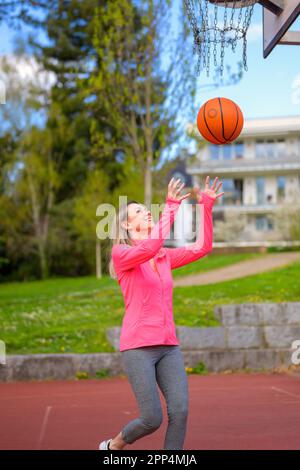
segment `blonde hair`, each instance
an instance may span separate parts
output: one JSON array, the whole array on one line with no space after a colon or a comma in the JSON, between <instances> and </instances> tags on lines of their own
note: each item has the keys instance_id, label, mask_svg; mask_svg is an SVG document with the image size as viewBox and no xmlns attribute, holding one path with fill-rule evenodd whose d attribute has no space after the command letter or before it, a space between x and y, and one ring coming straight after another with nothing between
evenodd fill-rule
<instances>
[{"instance_id":1,"label":"blonde hair","mask_svg":"<svg viewBox=\"0 0 300 470\"><path fill-rule=\"evenodd\" d=\"M110 242L109 257L110 255L108 266L109 270L109 274L111 278L116 279L117 277L115 271L111 254L112 252L112 248L114 244L126 244L131 245L129 233L128 233L127 229L122 226L122 223L127 221L128 212L127 211L129 204L133 203L140 204L134 200L129 200L126 204L122 204L117 212L113 218L111 227L110 236Z\"/></svg>"}]
</instances>

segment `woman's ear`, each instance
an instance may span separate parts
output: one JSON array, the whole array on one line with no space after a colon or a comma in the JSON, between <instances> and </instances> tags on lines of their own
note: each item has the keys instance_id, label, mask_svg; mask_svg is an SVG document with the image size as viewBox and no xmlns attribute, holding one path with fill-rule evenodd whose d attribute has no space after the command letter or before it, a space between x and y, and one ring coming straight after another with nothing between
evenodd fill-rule
<instances>
[{"instance_id":1,"label":"woman's ear","mask_svg":"<svg viewBox=\"0 0 300 470\"><path fill-rule=\"evenodd\" d=\"M126 222L122 222L121 225L122 228L126 230L129 230L130 227L128 223Z\"/></svg>"}]
</instances>

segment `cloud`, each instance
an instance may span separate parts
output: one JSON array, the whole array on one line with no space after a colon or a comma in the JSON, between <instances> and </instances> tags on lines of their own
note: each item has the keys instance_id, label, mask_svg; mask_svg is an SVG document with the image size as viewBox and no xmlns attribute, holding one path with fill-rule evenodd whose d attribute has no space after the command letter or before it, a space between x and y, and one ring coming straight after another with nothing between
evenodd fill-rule
<instances>
[{"instance_id":1,"label":"cloud","mask_svg":"<svg viewBox=\"0 0 300 470\"><path fill-rule=\"evenodd\" d=\"M43 69L42 65L37 61L35 57L26 55L20 56L13 54L7 54L0 57L0 80L6 84L7 88L12 85L11 80L14 79L22 84L24 87L32 85L36 86L46 91L50 90L53 85L55 84L56 80L55 74L54 74Z\"/></svg>"}]
</instances>

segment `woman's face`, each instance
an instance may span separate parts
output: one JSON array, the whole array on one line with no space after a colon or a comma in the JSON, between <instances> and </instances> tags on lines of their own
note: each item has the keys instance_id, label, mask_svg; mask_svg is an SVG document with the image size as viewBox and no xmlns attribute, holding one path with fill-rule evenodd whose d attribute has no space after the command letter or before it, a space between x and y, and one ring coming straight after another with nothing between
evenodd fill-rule
<instances>
[{"instance_id":1,"label":"woman's face","mask_svg":"<svg viewBox=\"0 0 300 470\"><path fill-rule=\"evenodd\" d=\"M134 232L143 232L148 233L154 225L154 222L152 218L151 213L145 205L134 203L130 203L127 208L127 219L128 229Z\"/></svg>"}]
</instances>

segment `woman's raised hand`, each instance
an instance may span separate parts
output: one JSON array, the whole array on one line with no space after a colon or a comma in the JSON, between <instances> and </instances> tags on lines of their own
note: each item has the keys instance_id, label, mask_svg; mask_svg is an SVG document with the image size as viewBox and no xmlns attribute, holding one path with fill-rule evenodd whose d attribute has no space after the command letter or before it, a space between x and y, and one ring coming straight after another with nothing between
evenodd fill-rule
<instances>
[{"instance_id":1,"label":"woman's raised hand","mask_svg":"<svg viewBox=\"0 0 300 470\"><path fill-rule=\"evenodd\" d=\"M185 183L180 184L182 180L178 179L175 182L174 178L172 178L169 183L168 186L168 192L167 197L170 198L174 199L178 201L181 201L191 195L191 193L188 193L182 196L179 196L180 191L181 191L185 184Z\"/></svg>"},{"instance_id":2,"label":"woman's raised hand","mask_svg":"<svg viewBox=\"0 0 300 470\"><path fill-rule=\"evenodd\" d=\"M217 190L218 191L222 184L220 181L216 189L215 187L218 179L218 177L216 177L213 183L211 188L209 188L210 177L208 176L207 175L205 182L205 188L203 192L214 199L223 195L225 193L223 192L216 194ZM201 192L199 187L197 184L194 188L195 191L197 196L198 202L202 202Z\"/></svg>"}]
</instances>

